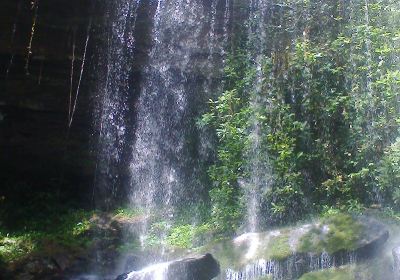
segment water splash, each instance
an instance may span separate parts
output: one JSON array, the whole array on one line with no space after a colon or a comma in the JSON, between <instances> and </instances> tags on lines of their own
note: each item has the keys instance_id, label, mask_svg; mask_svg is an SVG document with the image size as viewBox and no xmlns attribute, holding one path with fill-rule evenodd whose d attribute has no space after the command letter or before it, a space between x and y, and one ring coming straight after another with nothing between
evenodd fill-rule
<instances>
[{"instance_id":1,"label":"water splash","mask_svg":"<svg viewBox=\"0 0 400 280\"><path fill-rule=\"evenodd\" d=\"M170 263L166 262L167 263L164 263L152 265L140 271L136 271L129 273L126 279L127 280L162 280L166 279L166 277Z\"/></svg>"}]
</instances>

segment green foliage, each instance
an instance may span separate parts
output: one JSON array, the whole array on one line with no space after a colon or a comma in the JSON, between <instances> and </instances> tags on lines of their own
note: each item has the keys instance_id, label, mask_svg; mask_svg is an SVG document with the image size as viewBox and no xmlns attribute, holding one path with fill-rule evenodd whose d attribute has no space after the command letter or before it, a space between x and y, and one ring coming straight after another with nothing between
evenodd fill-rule
<instances>
[{"instance_id":1,"label":"green foliage","mask_svg":"<svg viewBox=\"0 0 400 280\"><path fill-rule=\"evenodd\" d=\"M27 256L32 253L42 251L45 244L49 242L54 242L62 246L70 248L83 248L88 246L92 240L87 233L93 228L89 218L93 215L93 212L81 210L74 210L64 214L56 215L49 217L44 221L40 220L38 221L32 220L29 224L29 228L27 227L19 231L10 231L0 227L0 259L6 262L13 261Z\"/></svg>"},{"instance_id":2,"label":"green foliage","mask_svg":"<svg viewBox=\"0 0 400 280\"><path fill-rule=\"evenodd\" d=\"M169 227L167 222L163 221L158 221L151 224L146 240L146 246L155 247L163 245L164 240Z\"/></svg>"},{"instance_id":3,"label":"green foliage","mask_svg":"<svg viewBox=\"0 0 400 280\"><path fill-rule=\"evenodd\" d=\"M380 189L390 198L397 210L400 210L400 139L398 138L395 143L388 147L386 151L384 156L381 161L378 168L378 173L377 177L379 184Z\"/></svg>"},{"instance_id":4,"label":"green foliage","mask_svg":"<svg viewBox=\"0 0 400 280\"><path fill-rule=\"evenodd\" d=\"M209 172L210 177L214 183L214 188L210 191L210 195L212 204L212 216L213 222L217 230L221 232L234 232L238 226L243 214L243 207L241 203L241 198L242 194L238 184L238 179L243 175L244 169L243 155L245 152L248 139L247 131L249 115L249 111L248 107L249 101L245 94L246 89L252 82L254 75L254 71L247 64L248 61L244 53L238 53L229 57L225 71L226 78L225 83L226 90L214 101L210 100L210 112L204 115L202 119L199 121L199 125L209 125L215 129L219 142L217 153L218 161L216 164L210 167Z\"/></svg>"},{"instance_id":5,"label":"green foliage","mask_svg":"<svg viewBox=\"0 0 400 280\"><path fill-rule=\"evenodd\" d=\"M214 231L211 224L205 223L197 225L187 224L177 224L170 226L164 221L160 221L152 224L149 231L146 241L146 246L152 247L165 246L175 249L190 249L204 245L205 242L210 241L213 235Z\"/></svg>"},{"instance_id":6,"label":"green foliage","mask_svg":"<svg viewBox=\"0 0 400 280\"><path fill-rule=\"evenodd\" d=\"M397 1L386 0L382 1L353 2L347 6L334 2L313 6L313 15L305 14L310 4L305 1L286 1L292 9L279 15L283 18L281 29L267 28L268 36L280 42L280 46L266 46L261 73L252 57L252 38L235 46L226 62L224 89L215 100L210 101L210 109L197 124L213 128L218 138L218 160L208 171L213 184L211 193L213 223L219 231L228 233L237 229L243 216L244 195L239 182L250 177L248 169L252 160L248 155L251 145L252 122L256 120L259 125L260 141L257 152L263 160L270 162L273 181L268 192L262 194L263 214L267 222L277 223L299 219L303 215L328 209L338 209L342 211L361 212L368 205L377 203L377 192L383 193L388 202L399 210L400 205L399 158L398 136L400 121L400 72L397 61L400 56L399 9ZM295 21L298 33L294 32L290 24Z\"/></svg>"},{"instance_id":7,"label":"green foliage","mask_svg":"<svg viewBox=\"0 0 400 280\"><path fill-rule=\"evenodd\" d=\"M31 253L36 249L37 245L34 241L35 236L31 234L11 235L0 232L0 260L6 262L6 263L20 258L25 256Z\"/></svg>"},{"instance_id":8,"label":"green foliage","mask_svg":"<svg viewBox=\"0 0 400 280\"><path fill-rule=\"evenodd\" d=\"M168 244L175 247L184 248L189 248L191 247L193 242L194 228L192 225L183 225L172 229L171 232L167 238L167 240Z\"/></svg>"},{"instance_id":9,"label":"green foliage","mask_svg":"<svg viewBox=\"0 0 400 280\"><path fill-rule=\"evenodd\" d=\"M208 234L212 229L210 224L203 224L198 226L190 225L183 225L172 228L167 238L167 242L170 246L185 249L189 249L200 245L202 240L203 236Z\"/></svg>"}]
</instances>

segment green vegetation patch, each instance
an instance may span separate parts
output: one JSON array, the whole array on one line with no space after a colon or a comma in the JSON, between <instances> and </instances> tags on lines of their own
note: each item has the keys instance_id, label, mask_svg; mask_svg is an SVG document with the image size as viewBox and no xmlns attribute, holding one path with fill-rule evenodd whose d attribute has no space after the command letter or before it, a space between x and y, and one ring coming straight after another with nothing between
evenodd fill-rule
<instances>
[{"instance_id":1,"label":"green vegetation patch","mask_svg":"<svg viewBox=\"0 0 400 280\"><path fill-rule=\"evenodd\" d=\"M93 228L90 219L94 212L80 210L76 210L57 216L53 216L43 221L36 221L31 223L31 227L21 231L9 231L5 229L0 229L0 260L6 263L18 260L34 253L39 254L44 254L48 251L60 250L60 248L69 249L81 249L89 246L91 239L88 233Z\"/></svg>"},{"instance_id":2,"label":"green vegetation patch","mask_svg":"<svg viewBox=\"0 0 400 280\"><path fill-rule=\"evenodd\" d=\"M355 278L354 273L353 273L351 268L347 267L343 268L340 268L323 270L304 274L299 280L355 280Z\"/></svg>"},{"instance_id":3,"label":"green vegetation patch","mask_svg":"<svg viewBox=\"0 0 400 280\"><path fill-rule=\"evenodd\" d=\"M159 221L152 224L149 231L146 242L146 246L151 247L155 247L165 245L173 249L192 249L203 245L207 242L210 241L213 235L213 229L211 223L205 223L198 225L187 224L170 226L164 221Z\"/></svg>"},{"instance_id":4,"label":"green vegetation patch","mask_svg":"<svg viewBox=\"0 0 400 280\"><path fill-rule=\"evenodd\" d=\"M114 211L115 218L125 218L130 219L138 217L144 214L144 210L132 208L119 208Z\"/></svg>"},{"instance_id":5,"label":"green vegetation patch","mask_svg":"<svg viewBox=\"0 0 400 280\"><path fill-rule=\"evenodd\" d=\"M349 251L354 250L357 248L360 237L363 231L363 225L360 223L349 214L338 214L333 216L322 219L320 224L315 226L307 233L300 238L300 242L298 248L300 252L309 252L320 253L325 251L331 254L341 250L345 250Z\"/></svg>"},{"instance_id":6,"label":"green vegetation patch","mask_svg":"<svg viewBox=\"0 0 400 280\"><path fill-rule=\"evenodd\" d=\"M13 260L18 259L34 251L37 246L36 242L34 242L35 239L33 235L29 234L17 235L8 235L0 232L0 260L5 262L9 262Z\"/></svg>"}]
</instances>

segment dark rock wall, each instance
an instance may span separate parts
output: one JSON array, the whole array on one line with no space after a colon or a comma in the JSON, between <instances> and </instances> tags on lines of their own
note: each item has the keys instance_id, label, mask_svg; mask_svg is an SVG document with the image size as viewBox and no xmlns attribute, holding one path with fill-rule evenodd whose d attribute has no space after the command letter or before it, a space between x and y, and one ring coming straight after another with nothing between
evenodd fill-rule
<instances>
[{"instance_id":1,"label":"dark rock wall","mask_svg":"<svg viewBox=\"0 0 400 280\"><path fill-rule=\"evenodd\" d=\"M96 184L96 167L96 161L102 157L96 154L100 124L99 119L107 65L107 50L113 17L113 7L117 2L102 0L1 0L0 5L0 183L0 203L13 204L28 201L33 194L43 192L69 198L69 200L87 205L92 201L93 189ZM148 52L151 47L150 37L152 24L151 20L157 6L157 0L141 1L138 13L136 28L133 32L135 39L135 47L130 58L132 64L129 83L132 90L129 99L129 139L134 139L135 108L140 89L143 65L146 64ZM72 97L73 102L78 82L90 22L90 36L77 105L71 128L68 128L68 121L72 52L75 44L75 56ZM239 30L247 14L246 1L238 0L232 4L231 15L232 19L229 26L230 44L234 45L243 35ZM126 169L115 166L121 174L117 174L121 181L118 185L126 184ZM108 188L100 188L98 201L108 197L110 192ZM126 195L123 188L119 188L116 200L122 200ZM123 154L124 160L129 160L131 153L130 145ZM225 2L221 0L218 6L222 16ZM203 5L210 6L210 2L205 0ZM196 77L192 79L196 83L200 78Z\"/></svg>"},{"instance_id":2,"label":"dark rock wall","mask_svg":"<svg viewBox=\"0 0 400 280\"><path fill-rule=\"evenodd\" d=\"M101 6L97 2L88 0L40 0L35 2L28 0L1 0L0 5L0 169L0 194L3 202L29 201L29 197L34 193L42 191L73 196L75 202L86 201L90 195L93 178L94 162L90 147L91 123L90 109L93 97L90 93L94 83L95 62L96 48L101 40L101 34L91 34L85 67L75 115L70 131L68 133L68 112L72 50L75 41L76 54L73 92L75 96L89 21L92 18L92 31L101 25L103 14ZM29 59L27 65L28 51L36 12L36 20Z\"/></svg>"}]
</instances>

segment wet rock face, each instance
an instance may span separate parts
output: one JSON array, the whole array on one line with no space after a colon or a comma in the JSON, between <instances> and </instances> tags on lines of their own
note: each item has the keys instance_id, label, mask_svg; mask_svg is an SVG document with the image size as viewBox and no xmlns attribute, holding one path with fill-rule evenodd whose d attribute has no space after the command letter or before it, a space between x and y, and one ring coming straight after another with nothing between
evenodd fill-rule
<instances>
[{"instance_id":1,"label":"wet rock face","mask_svg":"<svg viewBox=\"0 0 400 280\"><path fill-rule=\"evenodd\" d=\"M210 280L219 275L220 271L220 267L218 263L211 254L206 254L206 255L198 257L184 259L162 264L152 266L143 270L126 274L120 276L115 280L154 280L158 279L169 280Z\"/></svg>"}]
</instances>

